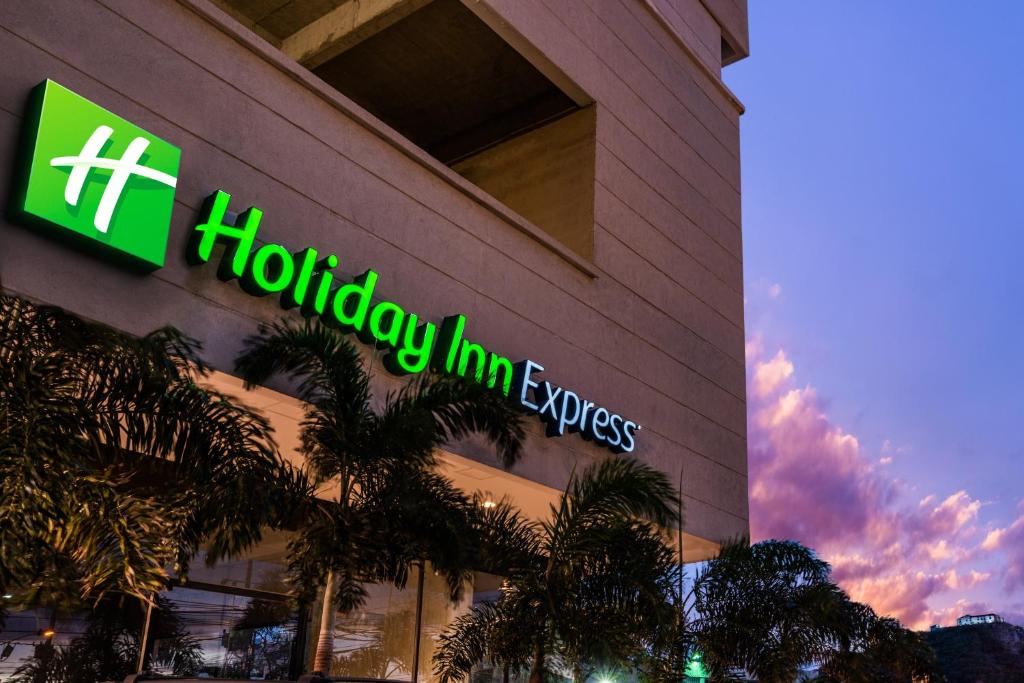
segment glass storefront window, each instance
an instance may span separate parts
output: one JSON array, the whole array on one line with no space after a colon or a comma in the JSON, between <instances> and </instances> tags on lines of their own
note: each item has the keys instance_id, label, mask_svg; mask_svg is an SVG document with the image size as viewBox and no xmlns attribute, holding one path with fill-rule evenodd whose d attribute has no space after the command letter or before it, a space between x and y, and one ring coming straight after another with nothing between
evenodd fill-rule
<instances>
[{"instance_id":1,"label":"glass storefront window","mask_svg":"<svg viewBox=\"0 0 1024 683\"><path fill-rule=\"evenodd\" d=\"M399 589L387 584L365 585L368 595L365 603L360 609L347 613L337 613L334 635L334 659L331 675L405 681L411 681L415 651L416 615L419 569L412 573L405 588Z\"/></svg>"},{"instance_id":2,"label":"glass storefront window","mask_svg":"<svg viewBox=\"0 0 1024 683\"><path fill-rule=\"evenodd\" d=\"M432 657L440 634L464 608L464 606L451 604L448 584L444 577L436 574L428 567L424 577L421 626L420 633L419 681L429 681L433 679Z\"/></svg>"},{"instance_id":3,"label":"glass storefront window","mask_svg":"<svg viewBox=\"0 0 1024 683\"><path fill-rule=\"evenodd\" d=\"M400 590L390 585L366 585L369 596L363 608L347 614L337 613L335 630L333 675L399 681L411 681L413 666L418 670L417 682L434 681L432 659L440 634L457 616L467 609L478 588L468 585L464 600L457 604L451 603L447 581L428 567L421 578L419 567L413 571L405 588ZM475 583L486 591L499 585L497 577L481 574ZM422 588L422 596L418 607L417 598ZM418 632L419 652L415 651ZM419 624L417 630L417 609L419 609Z\"/></svg>"},{"instance_id":4,"label":"glass storefront window","mask_svg":"<svg viewBox=\"0 0 1024 683\"><path fill-rule=\"evenodd\" d=\"M175 636L168 638L155 631L151 634L149 668L154 673L166 675L185 675L250 680L287 679L291 673L296 641L300 628L298 617L289 600L284 558L288 534L269 531L260 544L244 555L207 566L204 554L200 553L193 561L186 586L176 585L163 594L162 610L153 616L179 624Z\"/></svg>"},{"instance_id":5,"label":"glass storefront window","mask_svg":"<svg viewBox=\"0 0 1024 683\"><path fill-rule=\"evenodd\" d=\"M488 661L481 661L473 668L470 679L472 683L523 683L528 679L529 671L509 671L507 677L505 671ZM474 575L474 582L472 594L472 604L474 605L484 602L496 602L500 596L501 586L504 580L502 577L477 571Z\"/></svg>"},{"instance_id":6,"label":"glass storefront window","mask_svg":"<svg viewBox=\"0 0 1024 683\"><path fill-rule=\"evenodd\" d=\"M186 585L174 585L160 595L150 618L147 667L153 674L249 680L284 680L311 662L317 635L302 636L309 622L301 622L285 592L283 566L266 555L225 562L209 568L199 558ZM431 661L441 632L472 603L496 598L501 578L479 572L459 605L450 602L447 581L428 566L424 575L414 569L404 590L390 585L367 585L368 599L361 609L335 617L333 675L411 683L415 667L417 683L435 680ZM133 598L105 600L98 608L52 617L49 608L11 613L0 637L0 654L10 642L10 654L0 661L0 681L47 681L51 683L121 680L136 669L146 607ZM473 681L501 683L502 673L483 666L473 673ZM51 645L40 633L52 624L56 632Z\"/></svg>"},{"instance_id":7,"label":"glass storefront window","mask_svg":"<svg viewBox=\"0 0 1024 683\"><path fill-rule=\"evenodd\" d=\"M179 621L181 636L170 638L153 637L149 668L155 673L167 675L189 675L252 680L283 679L288 677L298 623L286 601L183 587L176 587L166 593L167 612Z\"/></svg>"}]
</instances>

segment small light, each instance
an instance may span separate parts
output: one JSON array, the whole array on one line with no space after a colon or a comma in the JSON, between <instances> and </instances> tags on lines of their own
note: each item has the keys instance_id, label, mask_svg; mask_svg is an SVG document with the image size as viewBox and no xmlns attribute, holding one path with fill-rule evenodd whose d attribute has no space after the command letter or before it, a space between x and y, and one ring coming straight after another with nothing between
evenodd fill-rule
<instances>
[{"instance_id":1,"label":"small light","mask_svg":"<svg viewBox=\"0 0 1024 683\"><path fill-rule=\"evenodd\" d=\"M52 638L56 633L55 629L50 628L42 630L41 635L45 638Z\"/></svg>"},{"instance_id":2,"label":"small light","mask_svg":"<svg viewBox=\"0 0 1024 683\"><path fill-rule=\"evenodd\" d=\"M487 500L482 503L483 507L488 509L496 507L496 503L492 500ZM607 683L603 681L599 683Z\"/></svg>"},{"instance_id":3,"label":"small light","mask_svg":"<svg viewBox=\"0 0 1024 683\"><path fill-rule=\"evenodd\" d=\"M2 595L2 599L6 600L10 600L14 598L13 594L6 593Z\"/></svg>"}]
</instances>

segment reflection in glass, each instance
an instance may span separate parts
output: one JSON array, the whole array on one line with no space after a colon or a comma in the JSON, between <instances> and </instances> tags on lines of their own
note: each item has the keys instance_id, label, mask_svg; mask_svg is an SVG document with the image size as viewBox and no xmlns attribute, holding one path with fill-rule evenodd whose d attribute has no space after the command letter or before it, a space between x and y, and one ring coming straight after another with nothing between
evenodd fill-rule
<instances>
[{"instance_id":1,"label":"reflection in glass","mask_svg":"<svg viewBox=\"0 0 1024 683\"><path fill-rule=\"evenodd\" d=\"M347 613L338 613L335 624L334 657L331 675L410 681L413 664L416 623L416 612L418 569L410 573L407 585L403 590L384 584L364 584L368 594L366 602L360 609Z\"/></svg>"},{"instance_id":2,"label":"reflection in glass","mask_svg":"<svg viewBox=\"0 0 1024 683\"><path fill-rule=\"evenodd\" d=\"M295 617L285 602L189 588L176 587L164 595L179 616L183 629L196 643L199 653L192 671L181 672L162 664L166 659L165 654L173 644L161 638L154 638L151 660L151 671L160 674L183 674L254 680L287 678L297 626Z\"/></svg>"},{"instance_id":3,"label":"reflection in glass","mask_svg":"<svg viewBox=\"0 0 1024 683\"><path fill-rule=\"evenodd\" d=\"M529 676L529 671L506 671L486 660L480 662L473 668L470 678L472 683L525 683ZM483 602L496 602L500 596L501 586L504 580L501 576L475 571L472 595L472 604L476 605Z\"/></svg>"},{"instance_id":4,"label":"reflection in glass","mask_svg":"<svg viewBox=\"0 0 1024 683\"><path fill-rule=\"evenodd\" d=\"M445 578L430 570L428 566L424 582L420 638L419 673L418 681L429 681L434 680L432 658L440 635L451 622L468 608L469 600L475 599L476 593L480 584L480 578L475 578L473 587L467 586L466 594L462 603L453 604L450 599L450 589ZM491 575L477 573L476 577L490 577Z\"/></svg>"},{"instance_id":5,"label":"reflection in glass","mask_svg":"<svg viewBox=\"0 0 1024 683\"><path fill-rule=\"evenodd\" d=\"M102 600L91 610L82 610L54 620L49 609L38 609L15 613L8 618L0 635L5 644L0 653L0 681L19 683L92 683L103 680L121 680L134 671L138 661L140 636L145 618L145 609L137 599L125 597L109 597ZM201 650L197 642L184 628L180 615L164 596L158 596L149 631L153 637L163 640L164 646L158 658L161 668L176 674L184 674L195 670L201 662ZM40 634L43 629L52 627L56 633L52 639L43 638Z\"/></svg>"}]
</instances>

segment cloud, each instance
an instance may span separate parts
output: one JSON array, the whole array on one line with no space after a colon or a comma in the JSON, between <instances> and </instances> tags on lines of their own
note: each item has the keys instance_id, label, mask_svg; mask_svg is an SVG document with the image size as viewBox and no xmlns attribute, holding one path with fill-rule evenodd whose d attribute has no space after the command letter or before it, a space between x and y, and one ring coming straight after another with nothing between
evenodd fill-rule
<instances>
[{"instance_id":1,"label":"cloud","mask_svg":"<svg viewBox=\"0 0 1024 683\"><path fill-rule=\"evenodd\" d=\"M794 368L792 364L786 357L781 348L771 360L757 363L754 370L751 390L758 396L766 396L770 394L792 375Z\"/></svg>"},{"instance_id":2,"label":"cloud","mask_svg":"<svg viewBox=\"0 0 1024 683\"><path fill-rule=\"evenodd\" d=\"M965 591L988 582L993 574L977 570L972 564L982 550L1010 547L1020 548L1009 585L1024 585L1024 514L1009 528L982 535L977 526L982 503L963 489L943 496L932 494L916 501L910 498L910 491L884 468L901 449L886 441L882 448L883 457L868 451L856 437L829 419L825 403L813 386L796 386L794 365L782 348L767 358L763 339L756 335L747 347L749 373L748 420L751 531L754 538L792 538L813 547L833 565L833 576L854 598L919 629L947 616L929 606L944 594Z\"/></svg>"},{"instance_id":3,"label":"cloud","mask_svg":"<svg viewBox=\"0 0 1024 683\"><path fill-rule=\"evenodd\" d=\"M1001 550L1005 552L1006 558L1005 571L1003 577L1006 590L1013 591L1019 588L1024 588L1024 514L1020 514L1008 527L992 529L987 534L981 544L981 549L990 552Z\"/></svg>"}]
</instances>

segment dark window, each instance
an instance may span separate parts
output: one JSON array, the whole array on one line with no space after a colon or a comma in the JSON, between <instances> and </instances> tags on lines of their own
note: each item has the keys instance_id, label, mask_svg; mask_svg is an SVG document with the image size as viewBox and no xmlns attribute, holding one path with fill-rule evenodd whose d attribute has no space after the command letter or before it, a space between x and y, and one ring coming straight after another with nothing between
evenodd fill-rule
<instances>
[{"instance_id":1,"label":"dark window","mask_svg":"<svg viewBox=\"0 0 1024 683\"><path fill-rule=\"evenodd\" d=\"M370 3L342 0L217 0L224 9L424 150L581 255L593 256L594 110L568 94L459 0L379 0Z\"/></svg>"}]
</instances>

